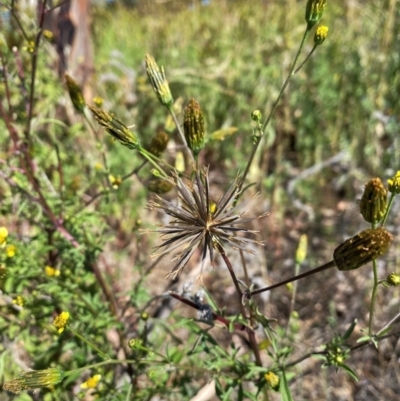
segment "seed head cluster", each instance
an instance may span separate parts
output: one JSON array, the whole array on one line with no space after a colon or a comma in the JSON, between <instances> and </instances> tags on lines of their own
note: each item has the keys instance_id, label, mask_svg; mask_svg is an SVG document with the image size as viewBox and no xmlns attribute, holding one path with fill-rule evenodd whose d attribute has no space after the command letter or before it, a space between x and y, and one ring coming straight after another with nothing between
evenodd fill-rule
<instances>
[{"instance_id":1,"label":"seed head cluster","mask_svg":"<svg viewBox=\"0 0 400 401\"><path fill-rule=\"evenodd\" d=\"M239 249L252 253L245 247L249 243L262 244L255 240L239 236L238 233L257 233L254 231L243 228L243 224L266 215L266 214L252 218L244 218L245 211L240 212L246 202L235 204L241 191L239 177L231 184L225 194L215 203L211 200L209 184L208 169L195 170L193 181L186 182L176 174L171 180L178 191L178 205L155 195L149 203L149 208L161 210L174 218L166 225L161 227L155 231L162 235L163 243L155 249L163 251L152 256L163 256L179 248L183 247L182 251L178 253L174 259L174 264L171 271L166 277L174 279L183 269L198 247L202 248L202 264L209 255L212 265L214 261L214 250L223 249L228 245L234 249Z\"/></svg>"}]
</instances>

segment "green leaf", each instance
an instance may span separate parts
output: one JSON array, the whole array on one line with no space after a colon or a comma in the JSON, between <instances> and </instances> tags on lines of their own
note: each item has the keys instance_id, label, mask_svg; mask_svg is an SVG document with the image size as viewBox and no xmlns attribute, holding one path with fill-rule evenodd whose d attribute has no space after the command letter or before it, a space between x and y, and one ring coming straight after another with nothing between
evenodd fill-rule
<instances>
[{"instance_id":1,"label":"green leaf","mask_svg":"<svg viewBox=\"0 0 400 401\"><path fill-rule=\"evenodd\" d=\"M348 365L344 364L340 364L339 367L343 369L356 381L358 381L359 380L356 374Z\"/></svg>"},{"instance_id":2,"label":"green leaf","mask_svg":"<svg viewBox=\"0 0 400 401\"><path fill-rule=\"evenodd\" d=\"M280 382L279 391L281 393L282 397L282 401L294 401L290 391L286 376L285 372L283 369Z\"/></svg>"}]
</instances>

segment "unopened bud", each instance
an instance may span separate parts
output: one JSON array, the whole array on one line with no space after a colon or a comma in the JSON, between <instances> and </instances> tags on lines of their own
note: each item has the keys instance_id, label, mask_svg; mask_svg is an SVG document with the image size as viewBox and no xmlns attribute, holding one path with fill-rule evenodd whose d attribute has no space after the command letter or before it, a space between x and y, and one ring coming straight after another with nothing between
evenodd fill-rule
<instances>
[{"instance_id":1,"label":"unopened bud","mask_svg":"<svg viewBox=\"0 0 400 401\"><path fill-rule=\"evenodd\" d=\"M386 283L391 286L396 286L400 285L400 276L398 274L392 273L390 274L389 274L386 280Z\"/></svg>"},{"instance_id":2,"label":"unopened bud","mask_svg":"<svg viewBox=\"0 0 400 401\"><path fill-rule=\"evenodd\" d=\"M360 211L365 221L374 224L378 223L382 219L385 214L387 206L387 191L381 182L380 178L373 178L365 184L365 188L360 203Z\"/></svg>"},{"instance_id":3,"label":"unopened bud","mask_svg":"<svg viewBox=\"0 0 400 401\"><path fill-rule=\"evenodd\" d=\"M135 134L130 131L126 125L125 125L111 114L101 109L94 106L88 106L91 111L96 119L106 130L110 134L119 141L125 146L131 149L139 149L140 145L138 140Z\"/></svg>"},{"instance_id":4,"label":"unopened bud","mask_svg":"<svg viewBox=\"0 0 400 401\"><path fill-rule=\"evenodd\" d=\"M152 154L156 156L159 157L166 148L169 140L169 138L168 134L162 131L160 131L152 138L149 144L146 148L147 151Z\"/></svg>"},{"instance_id":5,"label":"unopened bud","mask_svg":"<svg viewBox=\"0 0 400 401\"><path fill-rule=\"evenodd\" d=\"M160 178L155 178L151 180L150 180L147 185L148 190L157 194L164 194L172 190L172 189L174 185L170 182L164 179Z\"/></svg>"},{"instance_id":6,"label":"unopened bud","mask_svg":"<svg viewBox=\"0 0 400 401\"><path fill-rule=\"evenodd\" d=\"M42 387L49 387L55 385L59 383L63 380L64 376L64 372L57 368L48 368L50 369L43 370L31 371L23 373L16 378L8 382L4 383L3 389L17 394L22 391L27 390L31 390Z\"/></svg>"},{"instance_id":7,"label":"unopened bud","mask_svg":"<svg viewBox=\"0 0 400 401\"><path fill-rule=\"evenodd\" d=\"M308 29L311 29L314 25L318 23L321 18L327 3L327 0L308 0L306 7L305 17L307 24Z\"/></svg>"},{"instance_id":8,"label":"unopened bud","mask_svg":"<svg viewBox=\"0 0 400 401\"><path fill-rule=\"evenodd\" d=\"M65 74L65 78L67 86L68 92L74 107L79 113L83 113L86 104L85 103L81 88L80 87L75 81L72 77L67 74Z\"/></svg>"},{"instance_id":9,"label":"unopened bud","mask_svg":"<svg viewBox=\"0 0 400 401\"><path fill-rule=\"evenodd\" d=\"M184 114L184 132L188 147L196 157L204 147L204 116L199 104L196 100L192 98L189 102L185 109Z\"/></svg>"},{"instance_id":10,"label":"unopened bud","mask_svg":"<svg viewBox=\"0 0 400 401\"><path fill-rule=\"evenodd\" d=\"M173 102L173 98L170 90L168 82L166 79L164 69L163 67L159 68L154 58L148 54L146 54L145 59L146 71L152 87L158 98L160 103L168 107L172 107Z\"/></svg>"},{"instance_id":11,"label":"unopened bud","mask_svg":"<svg viewBox=\"0 0 400 401\"><path fill-rule=\"evenodd\" d=\"M368 229L360 232L347 240L336 248L333 255L334 262L339 270L343 271L354 270L368 263L386 253L390 246L393 236L388 231L383 228L378 228L374 229Z\"/></svg>"},{"instance_id":12,"label":"unopened bud","mask_svg":"<svg viewBox=\"0 0 400 401\"><path fill-rule=\"evenodd\" d=\"M259 122L261 120L262 116L262 114L260 110L254 110L251 114L251 119L254 121Z\"/></svg>"}]
</instances>

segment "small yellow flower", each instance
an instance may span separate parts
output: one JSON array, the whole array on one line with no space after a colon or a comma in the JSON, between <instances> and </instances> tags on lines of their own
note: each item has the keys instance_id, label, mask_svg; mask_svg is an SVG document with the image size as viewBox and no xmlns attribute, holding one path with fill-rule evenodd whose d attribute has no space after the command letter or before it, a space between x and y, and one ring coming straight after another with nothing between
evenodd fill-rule
<instances>
[{"instance_id":1,"label":"small yellow flower","mask_svg":"<svg viewBox=\"0 0 400 401\"><path fill-rule=\"evenodd\" d=\"M54 268L50 266L46 266L45 269L45 274L49 277L56 277L60 275L60 270Z\"/></svg>"},{"instance_id":2,"label":"small yellow flower","mask_svg":"<svg viewBox=\"0 0 400 401\"><path fill-rule=\"evenodd\" d=\"M276 390L279 388L279 384L280 380L279 376L274 373L275 372L269 371L264 376L265 379L272 389Z\"/></svg>"},{"instance_id":3,"label":"small yellow flower","mask_svg":"<svg viewBox=\"0 0 400 401\"><path fill-rule=\"evenodd\" d=\"M98 162L97 161L94 165L94 169L98 171L102 171L104 168L102 164Z\"/></svg>"},{"instance_id":4,"label":"small yellow flower","mask_svg":"<svg viewBox=\"0 0 400 401\"><path fill-rule=\"evenodd\" d=\"M17 248L15 245L11 244L6 246L6 250L5 251L8 258L11 258L15 256Z\"/></svg>"},{"instance_id":5,"label":"small yellow flower","mask_svg":"<svg viewBox=\"0 0 400 401\"><path fill-rule=\"evenodd\" d=\"M1 228L0 226L0 245L4 244L6 242L8 235L8 231L6 227L2 226Z\"/></svg>"},{"instance_id":6,"label":"small yellow flower","mask_svg":"<svg viewBox=\"0 0 400 401\"><path fill-rule=\"evenodd\" d=\"M102 375L98 374L91 377L83 383L82 383L80 387L83 389L87 389L94 388L96 387L101 378L101 376Z\"/></svg>"},{"instance_id":7,"label":"small yellow flower","mask_svg":"<svg viewBox=\"0 0 400 401\"><path fill-rule=\"evenodd\" d=\"M12 303L18 306L23 307L23 306L25 302L24 298L22 296L18 295L15 299L13 299Z\"/></svg>"},{"instance_id":8,"label":"small yellow flower","mask_svg":"<svg viewBox=\"0 0 400 401\"><path fill-rule=\"evenodd\" d=\"M329 28L326 26L322 25L317 28L317 29L314 36L314 41L315 45L321 45L325 40L326 39Z\"/></svg>"},{"instance_id":9,"label":"small yellow flower","mask_svg":"<svg viewBox=\"0 0 400 401\"><path fill-rule=\"evenodd\" d=\"M93 98L93 102L95 105L96 106L100 108L102 107L104 101L102 97L97 96Z\"/></svg>"},{"instance_id":10,"label":"small yellow flower","mask_svg":"<svg viewBox=\"0 0 400 401\"><path fill-rule=\"evenodd\" d=\"M50 31L45 29L44 31L43 29L43 36L47 39L52 39L54 35L53 36L53 32Z\"/></svg>"},{"instance_id":11,"label":"small yellow flower","mask_svg":"<svg viewBox=\"0 0 400 401\"><path fill-rule=\"evenodd\" d=\"M118 176L116 177L111 174L109 174L109 181L113 189L118 189L122 182L122 180L121 176Z\"/></svg>"},{"instance_id":12,"label":"small yellow flower","mask_svg":"<svg viewBox=\"0 0 400 401\"><path fill-rule=\"evenodd\" d=\"M54 320L54 326L58 329L58 333L62 333L67 325L70 315L69 312L62 312L61 314L57 316Z\"/></svg>"},{"instance_id":13,"label":"small yellow flower","mask_svg":"<svg viewBox=\"0 0 400 401\"><path fill-rule=\"evenodd\" d=\"M35 49L35 42L33 41L29 41L27 45L28 46L24 46L23 49L24 50L30 53L34 53Z\"/></svg>"},{"instance_id":14,"label":"small yellow flower","mask_svg":"<svg viewBox=\"0 0 400 401\"><path fill-rule=\"evenodd\" d=\"M390 192L393 194L400 194L400 171L397 171L396 175L390 179L387 179L389 192Z\"/></svg>"}]
</instances>

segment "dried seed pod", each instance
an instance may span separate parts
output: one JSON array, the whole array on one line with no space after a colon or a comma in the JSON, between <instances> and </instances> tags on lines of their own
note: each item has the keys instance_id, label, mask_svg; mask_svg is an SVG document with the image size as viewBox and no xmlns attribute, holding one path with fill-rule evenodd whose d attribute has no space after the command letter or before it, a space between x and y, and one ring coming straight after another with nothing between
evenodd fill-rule
<instances>
[{"instance_id":1,"label":"dried seed pod","mask_svg":"<svg viewBox=\"0 0 400 401\"><path fill-rule=\"evenodd\" d=\"M393 236L388 231L383 228L377 228L375 229L368 229L360 232L354 236L348 239L336 248L333 255L334 262L339 270L344 271L352 270L356 269L386 253L390 246Z\"/></svg>"}]
</instances>

